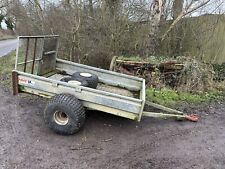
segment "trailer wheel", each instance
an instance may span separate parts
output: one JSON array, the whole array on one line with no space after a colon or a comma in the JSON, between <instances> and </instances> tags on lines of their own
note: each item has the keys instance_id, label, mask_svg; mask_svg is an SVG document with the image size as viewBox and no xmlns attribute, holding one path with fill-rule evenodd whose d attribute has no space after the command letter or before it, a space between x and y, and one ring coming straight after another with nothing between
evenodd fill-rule
<instances>
[{"instance_id":1,"label":"trailer wheel","mask_svg":"<svg viewBox=\"0 0 225 169\"><path fill-rule=\"evenodd\" d=\"M51 129L55 132L59 134L66 135L70 135L76 133L83 127L85 120L85 112L84 108L81 103L75 96L68 94L58 94L53 97L48 103L45 109L44 114L44 118L45 122L48 126Z\"/></svg>"},{"instance_id":2,"label":"trailer wheel","mask_svg":"<svg viewBox=\"0 0 225 169\"><path fill-rule=\"evenodd\" d=\"M88 83L88 87L96 89L98 84L98 76L90 73L81 72L77 72L73 74L72 77L76 78L80 78L86 80Z\"/></svg>"},{"instance_id":3,"label":"trailer wheel","mask_svg":"<svg viewBox=\"0 0 225 169\"><path fill-rule=\"evenodd\" d=\"M65 77L63 78L59 81L70 83L68 84L73 84L79 86L83 86L87 87L88 86L88 82L85 80L81 78L69 77Z\"/></svg>"}]
</instances>

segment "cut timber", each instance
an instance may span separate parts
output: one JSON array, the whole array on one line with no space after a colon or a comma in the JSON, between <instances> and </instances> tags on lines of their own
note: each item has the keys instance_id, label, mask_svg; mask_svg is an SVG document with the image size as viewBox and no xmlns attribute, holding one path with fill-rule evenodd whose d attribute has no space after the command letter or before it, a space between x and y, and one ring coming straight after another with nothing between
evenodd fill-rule
<instances>
[{"instance_id":1,"label":"cut timber","mask_svg":"<svg viewBox=\"0 0 225 169\"><path fill-rule=\"evenodd\" d=\"M177 78L184 68L184 64L178 61L174 60L170 60L157 63L152 63L145 60L141 61L140 62L141 58L137 58L137 60L132 60L128 58L118 57L113 57L110 67L110 70L121 73L129 75L141 77L145 79L146 79L147 85L150 86L155 87L159 85L159 81L166 84L171 85L169 86L174 87L178 81L177 81L176 77Z\"/></svg>"}]
</instances>

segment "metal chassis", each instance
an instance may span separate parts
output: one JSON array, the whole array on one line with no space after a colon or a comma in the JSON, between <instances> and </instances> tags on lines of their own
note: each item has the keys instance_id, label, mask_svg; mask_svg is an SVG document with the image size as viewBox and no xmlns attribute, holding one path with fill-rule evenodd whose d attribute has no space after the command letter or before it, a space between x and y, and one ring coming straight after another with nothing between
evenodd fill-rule
<instances>
[{"instance_id":1,"label":"metal chassis","mask_svg":"<svg viewBox=\"0 0 225 169\"><path fill-rule=\"evenodd\" d=\"M56 94L65 93L69 93L75 96L82 101L83 105L88 108L97 110L109 113L116 115L134 120L140 121L143 112L143 108L145 103L144 96L146 95L142 94L141 95L142 100L124 96L116 94L89 88L80 86L72 86L67 83L53 80L48 78L17 71L13 70L13 84L14 94L17 94L19 92L24 92L33 94L38 95L44 97L50 98ZM144 93L144 89L140 91ZM142 83L144 84L144 80Z\"/></svg>"},{"instance_id":2,"label":"metal chassis","mask_svg":"<svg viewBox=\"0 0 225 169\"><path fill-rule=\"evenodd\" d=\"M77 71L83 71L96 74L99 78L99 81L110 86L116 86L127 89L132 91L139 92L140 97L138 99L117 94L98 90L85 87L81 86L74 86L67 83L56 80L51 79L47 77L33 74L34 70L33 69L34 65L32 65L32 72L26 72L27 52L25 54L25 62L21 63L25 65L23 72L17 70L17 65L21 64L18 61L19 45L18 45L16 62L15 69L12 73L13 87L13 91L14 95L20 92L24 92L44 97L49 98L57 94L64 93L69 93L75 96L82 101L83 105L88 108L101 111L134 120L140 121L143 113L143 109L145 104L145 80L143 79L118 73L110 71L92 67L63 60L59 59L56 59L56 65L55 69L59 71L66 71L69 75ZM29 47L29 38L35 38L35 49L36 47L36 38L44 38L59 37L57 36L23 36L18 38L26 39ZM29 62L33 63L36 61L41 62L41 59L37 60L36 59L34 50L34 60ZM26 48L28 52L28 47Z\"/></svg>"},{"instance_id":3,"label":"metal chassis","mask_svg":"<svg viewBox=\"0 0 225 169\"><path fill-rule=\"evenodd\" d=\"M44 97L49 98L57 94L64 93L68 93L73 95L83 102L84 107L108 113L138 121L140 121L143 116L151 117L164 118L173 118L186 119L190 120L190 118L182 112L159 105L151 102L147 102L148 105L170 113L166 114L165 113L145 112L143 110L146 102L145 99L145 80L141 78L136 77L114 72L97 68L75 63L66 60L56 59L56 70L60 71L64 71L71 74L77 71L83 71L96 74L99 78L99 81L108 85L121 87L131 91L139 92L139 97L138 99L117 94L98 90L85 87L81 86L74 86L67 83L32 74L34 65L32 67L32 73L26 73L26 68L27 56L25 56L25 67L23 72L17 70L19 45L18 45L16 62L15 69L12 73L13 89L14 96L20 92L24 92ZM25 36L17 38L45 38L58 37L58 36ZM41 61L35 59L35 51L34 53L34 60L30 62ZM195 120L198 119L194 116ZM35 41L35 47L36 45L36 39ZM28 42L29 45L29 39Z\"/></svg>"}]
</instances>

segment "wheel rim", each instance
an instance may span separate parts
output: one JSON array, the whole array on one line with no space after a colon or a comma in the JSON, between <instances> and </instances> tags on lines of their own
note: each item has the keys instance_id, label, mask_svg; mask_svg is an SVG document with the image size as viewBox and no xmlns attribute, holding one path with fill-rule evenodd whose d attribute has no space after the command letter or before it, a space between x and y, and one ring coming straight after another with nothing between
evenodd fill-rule
<instances>
[{"instance_id":1,"label":"wheel rim","mask_svg":"<svg viewBox=\"0 0 225 169\"><path fill-rule=\"evenodd\" d=\"M89 73L80 73L80 76L87 77L91 77L93 76Z\"/></svg>"},{"instance_id":2,"label":"wheel rim","mask_svg":"<svg viewBox=\"0 0 225 169\"><path fill-rule=\"evenodd\" d=\"M55 112L53 118L54 116L54 120L57 124L62 125L66 125L68 123L69 119L66 113L59 111L57 111Z\"/></svg>"},{"instance_id":3,"label":"wheel rim","mask_svg":"<svg viewBox=\"0 0 225 169\"><path fill-rule=\"evenodd\" d=\"M73 85L77 86L81 86L83 84L81 82L74 80L72 80L67 83Z\"/></svg>"}]
</instances>

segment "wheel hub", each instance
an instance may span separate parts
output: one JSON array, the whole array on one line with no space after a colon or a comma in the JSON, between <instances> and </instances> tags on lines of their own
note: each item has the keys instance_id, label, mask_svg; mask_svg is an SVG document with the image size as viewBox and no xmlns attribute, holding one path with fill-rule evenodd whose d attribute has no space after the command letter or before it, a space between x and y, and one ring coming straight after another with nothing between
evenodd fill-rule
<instances>
[{"instance_id":1,"label":"wheel hub","mask_svg":"<svg viewBox=\"0 0 225 169\"><path fill-rule=\"evenodd\" d=\"M62 125L66 125L68 123L69 119L66 113L60 111L56 111L53 116L54 118L54 120L57 124Z\"/></svg>"},{"instance_id":2,"label":"wheel hub","mask_svg":"<svg viewBox=\"0 0 225 169\"><path fill-rule=\"evenodd\" d=\"M81 82L74 80L72 80L67 83L73 85L77 86L81 86L83 84Z\"/></svg>"},{"instance_id":3,"label":"wheel hub","mask_svg":"<svg viewBox=\"0 0 225 169\"><path fill-rule=\"evenodd\" d=\"M87 77L91 77L93 76L89 73L80 73L80 76Z\"/></svg>"}]
</instances>

